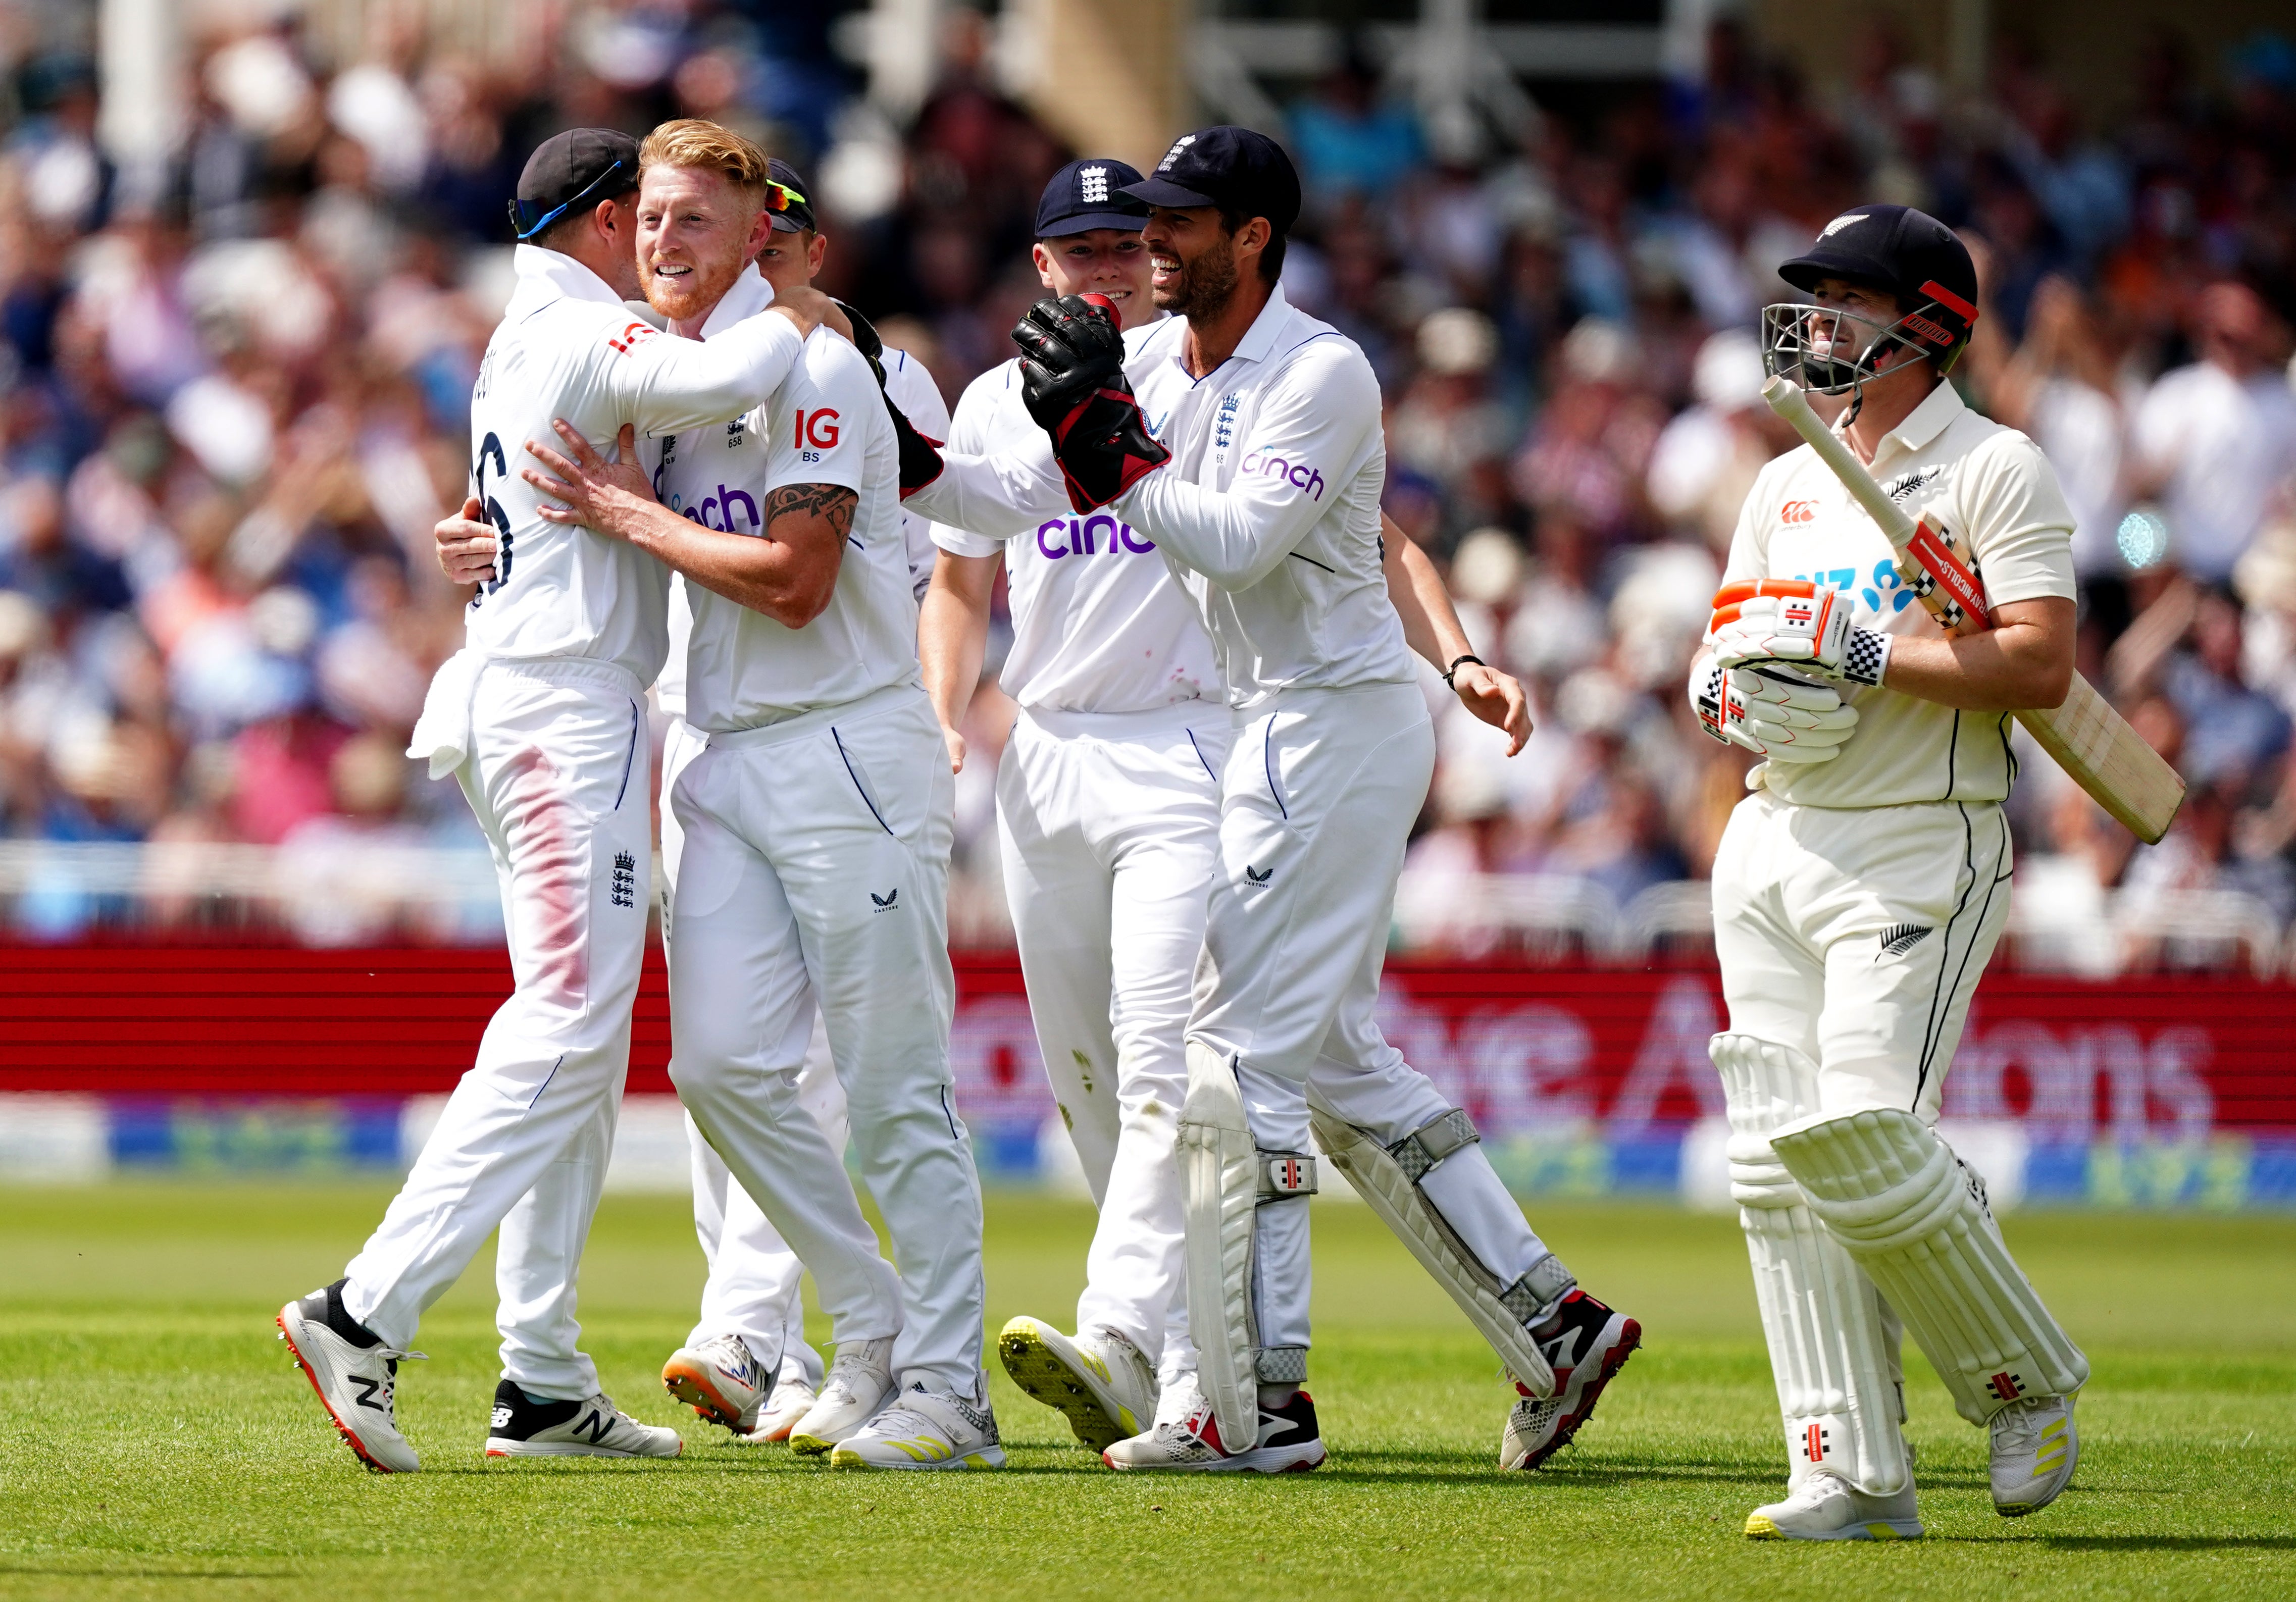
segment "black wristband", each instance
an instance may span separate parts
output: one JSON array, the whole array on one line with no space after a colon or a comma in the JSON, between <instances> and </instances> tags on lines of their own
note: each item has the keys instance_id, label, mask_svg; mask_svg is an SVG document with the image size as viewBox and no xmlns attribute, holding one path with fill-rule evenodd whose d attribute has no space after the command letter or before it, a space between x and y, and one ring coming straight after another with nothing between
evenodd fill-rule
<instances>
[{"instance_id":1,"label":"black wristband","mask_svg":"<svg viewBox=\"0 0 2296 1602\"><path fill-rule=\"evenodd\" d=\"M1463 654L1453 660L1440 676L1447 686L1455 688L1454 676L1458 667L1467 664L1488 666L1480 657L1471 654Z\"/></svg>"}]
</instances>

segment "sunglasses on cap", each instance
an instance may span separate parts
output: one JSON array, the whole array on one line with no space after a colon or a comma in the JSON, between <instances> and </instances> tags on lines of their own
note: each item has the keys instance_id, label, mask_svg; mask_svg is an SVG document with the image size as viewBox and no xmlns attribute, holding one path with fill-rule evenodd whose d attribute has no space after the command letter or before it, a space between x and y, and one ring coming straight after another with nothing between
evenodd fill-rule
<instances>
[{"instance_id":1,"label":"sunglasses on cap","mask_svg":"<svg viewBox=\"0 0 2296 1602\"><path fill-rule=\"evenodd\" d=\"M796 208L811 208L808 199L800 192L775 180L768 179L764 206L766 210L775 213L785 213Z\"/></svg>"},{"instance_id":2,"label":"sunglasses on cap","mask_svg":"<svg viewBox=\"0 0 2296 1602\"><path fill-rule=\"evenodd\" d=\"M536 214L536 203L514 199L508 205L516 239L521 242L530 240L575 208L594 198L611 198L636 186L636 179L610 189L604 186L624 171L624 163L619 159L576 194L551 209Z\"/></svg>"}]
</instances>

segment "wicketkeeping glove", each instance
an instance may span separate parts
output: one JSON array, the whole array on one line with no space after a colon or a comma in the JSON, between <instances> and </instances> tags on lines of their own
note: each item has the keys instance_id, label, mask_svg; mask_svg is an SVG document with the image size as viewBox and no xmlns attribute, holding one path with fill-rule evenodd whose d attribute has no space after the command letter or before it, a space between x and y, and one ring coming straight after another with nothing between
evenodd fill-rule
<instances>
[{"instance_id":1,"label":"wicketkeeping glove","mask_svg":"<svg viewBox=\"0 0 2296 1602\"><path fill-rule=\"evenodd\" d=\"M1717 594L1706 641L1716 664L1727 668L1776 662L1857 685L1878 685L1883 681L1892 637L1854 623L1852 593L1800 580L1766 580L1726 585Z\"/></svg>"},{"instance_id":2,"label":"wicketkeeping glove","mask_svg":"<svg viewBox=\"0 0 2296 1602\"><path fill-rule=\"evenodd\" d=\"M1856 728L1857 709L1843 703L1839 693L1824 684L1809 682L1780 668L1725 668L1702 653L1693 666L1689 688L1692 705L1705 732L1718 741L1737 746L1771 761L1806 764L1833 760Z\"/></svg>"},{"instance_id":3,"label":"wicketkeeping glove","mask_svg":"<svg viewBox=\"0 0 2296 1602\"><path fill-rule=\"evenodd\" d=\"M1112 307L1100 297L1072 296L1037 302L1012 333L1021 351L1023 401L1033 418L1050 434L1073 510L1081 513L1103 506L1170 459L1170 453L1152 437L1122 366L1125 347Z\"/></svg>"},{"instance_id":4,"label":"wicketkeeping glove","mask_svg":"<svg viewBox=\"0 0 2296 1602\"><path fill-rule=\"evenodd\" d=\"M887 393L882 340L870 322L847 302L834 301L853 325L853 344L869 364L895 429L898 450L899 493L904 498L936 480L944 466L939 448L942 442L931 439L918 431Z\"/></svg>"}]
</instances>

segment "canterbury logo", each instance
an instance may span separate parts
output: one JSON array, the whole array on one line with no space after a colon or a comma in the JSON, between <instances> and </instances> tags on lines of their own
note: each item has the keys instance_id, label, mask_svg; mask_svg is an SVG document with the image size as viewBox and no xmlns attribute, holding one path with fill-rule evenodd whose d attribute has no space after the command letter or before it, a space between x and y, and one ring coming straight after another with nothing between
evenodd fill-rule
<instances>
[{"instance_id":1,"label":"canterbury logo","mask_svg":"<svg viewBox=\"0 0 2296 1602\"><path fill-rule=\"evenodd\" d=\"M1247 865L1245 871L1247 879L1254 885L1266 885L1272 877L1272 869L1263 870Z\"/></svg>"},{"instance_id":2,"label":"canterbury logo","mask_svg":"<svg viewBox=\"0 0 2296 1602\"><path fill-rule=\"evenodd\" d=\"M896 906L898 893L897 887L884 895L880 896L871 892L871 899L878 911L890 910Z\"/></svg>"},{"instance_id":3,"label":"canterbury logo","mask_svg":"<svg viewBox=\"0 0 2296 1602\"><path fill-rule=\"evenodd\" d=\"M1902 955L1934 931L1931 927L1902 923L1882 930L1878 937L1882 952L1888 955Z\"/></svg>"},{"instance_id":4,"label":"canterbury logo","mask_svg":"<svg viewBox=\"0 0 2296 1602\"><path fill-rule=\"evenodd\" d=\"M1816 519L1817 502L1801 500L1786 502L1782 506L1778 519L1784 524L1807 524Z\"/></svg>"}]
</instances>

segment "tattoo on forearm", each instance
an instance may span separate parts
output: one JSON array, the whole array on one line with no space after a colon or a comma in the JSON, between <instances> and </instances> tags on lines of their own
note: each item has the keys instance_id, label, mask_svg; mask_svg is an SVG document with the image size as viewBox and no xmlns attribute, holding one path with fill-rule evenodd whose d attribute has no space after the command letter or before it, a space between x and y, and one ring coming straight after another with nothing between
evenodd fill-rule
<instances>
[{"instance_id":1,"label":"tattoo on forearm","mask_svg":"<svg viewBox=\"0 0 2296 1602\"><path fill-rule=\"evenodd\" d=\"M765 512L766 526L769 535L775 522L785 515L815 516L825 519L840 542L849 535L857 504L857 493L847 486L814 483L782 486L768 493Z\"/></svg>"}]
</instances>

